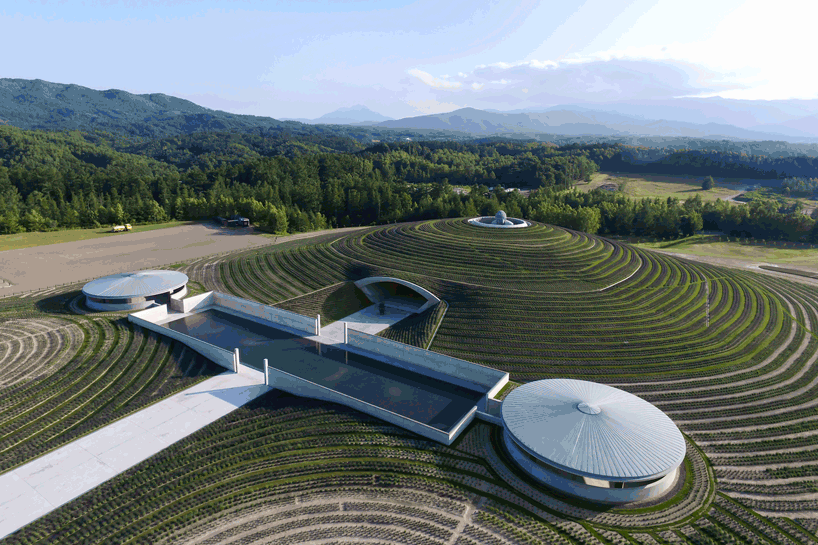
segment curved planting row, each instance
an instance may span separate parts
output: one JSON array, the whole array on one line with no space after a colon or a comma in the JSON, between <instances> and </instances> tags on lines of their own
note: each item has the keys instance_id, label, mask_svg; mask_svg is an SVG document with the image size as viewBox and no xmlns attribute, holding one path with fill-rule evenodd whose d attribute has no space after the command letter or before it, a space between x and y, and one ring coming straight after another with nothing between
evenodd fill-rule
<instances>
[{"instance_id":1,"label":"curved planting row","mask_svg":"<svg viewBox=\"0 0 818 545\"><path fill-rule=\"evenodd\" d=\"M584 291L602 288L625 278L638 267L638 260L628 248L611 242L538 224L523 230L500 231L495 239L471 239L450 233L474 228L461 219L433 223L402 225L350 235L333 243L332 249L347 260L378 269L408 271L424 277L458 281L467 284L527 291ZM523 239L527 244L518 244Z\"/></svg>"},{"instance_id":2,"label":"curved planting row","mask_svg":"<svg viewBox=\"0 0 818 545\"><path fill-rule=\"evenodd\" d=\"M76 288L36 298L7 301L0 308L1 323L0 357L2 378L0 384L0 473L27 462L218 372L215 365L182 345L144 331L121 316L78 316L69 314L72 302L77 302ZM59 318L52 317L43 308L61 313Z\"/></svg>"},{"instance_id":3,"label":"curved planting row","mask_svg":"<svg viewBox=\"0 0 818 545\"><path fill-rule=\"evenodd\" d=\"M626 541L629 533L679 531L707 511L715 498L705 461L691 445L684 484L667 503L638 511L596 510L562 500L524 482L498 448L490 425L475 422L456 445L445 447L341 406L271 392L241 408L86 494L83 498L54 511L7 539L9 543L262 543L302 543L309 540L372 537L388 543L525 543L610 544L603 532Z\"/></svg>"},{"instance_id":4,"label":"curved planting row","mask_svg":"<svg viewBox=\"0 0 818 545\"><path fill-rule=\"evenodd\" d=\"M717 390L698 390L688 402L662 405L705 449L714 465L721 489L735 499L765 515L797 518L804 513L818 512L818 379L818 296L807 286L769 277L744 274L745 280L783 301L792 320L791 343L784 346L778 359L783 362L778 368L763 366L757 376L737 381L728 387Z\"/></svg>"},{"instance_id":5,"label":"curved planting row","mask_svg":"<svg viewBox=\"0 0 818 545\"><path fill-rule=\"evenodd\" d=\"M445 315L448 305L442 300L441 302L427 309L421 313L407 317L390 327L380 332L379 335L389 339L422 348L427 348L432 341L441 322Z\"/></svg>"},{"instance_id":6,"label":"curved planting row","mask_svg":"<svg viewBox=\"0 0 818 545\"><path fill-rule=\"evenodd\" d=\"M669 414L708 457L718 484L688 505L708 505L707 495L718 498L710 508L663 521L674 509L655 510L646 520L656 528L642 535L622 518L608 519L550 507L553 521L518 504L502 518L489 507L511 502L499 488L472 512L477 514L449 542L512 542L523 539L509 529L522 521L547 522L544 536L553 532L568 542L664 542L730 539L765 542L804 542L816 513L818 470L818 338L818 297L810 287L767 276L689 262L545 225L507 232L470 227L459 219L374 228L348 235L252 250L190 264L185 271L208 289L218 289L267 303L299 301L317 308L331 300L328 287L367 276L394 276L421 284L449 304L431 349L509 371L516 381L566 376L614 384L652 401ZM215 493L252 498L221 505L220 509L252 509L254 500L267 505L272 495L255 496L261 481L237 481ZM216 509L198 518L186 515L167 527L169 536L225 523ZM500 483L513 478L499 448L475 454ZM265 532L302 515L283 516L261 508ZM379 445L409 440L405 432L389 427L378 429ZM309 478L297 488L301 497L315 492L326 482ZM303 538L307 529L294 522L280 535L289 539ZM335 456L319 448L311 452L309 464L327 462ZM395 525L418 539L440 539L432 533L414 533L406 521ZM237 540L252 542L251 528L236 529ZM492 485L475 481L470 494L486 493ZM383 333L400 336L407 322ZM437 470L449 467L442 459L429 462ZM527 484L519 478L513 488L518 494ZM392 484L384 497L404 488ZM288 497L286 490L276 489L277 497ZM303 445L298 432L290 436Z\"/></svg>"},{"instance_id":7,"label":"curved planting row","mask_svg":"<svg viewBox=\"0 0 818 545\"><path fill-rule=\"evenodd\" d=\"M47 317L41 318L0 320L0 391L9 386L42 378L58 370L77 353L83 341L82 330L71 322Z\"/></svg>"}]
</instances>

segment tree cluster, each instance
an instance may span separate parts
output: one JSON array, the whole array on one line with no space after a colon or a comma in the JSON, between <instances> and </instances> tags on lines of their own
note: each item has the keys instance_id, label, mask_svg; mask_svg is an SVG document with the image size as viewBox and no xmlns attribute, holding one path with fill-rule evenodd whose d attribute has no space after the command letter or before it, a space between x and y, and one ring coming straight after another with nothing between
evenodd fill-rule
<instances>
[{"instance_id":1,"label":"tree cluster","mask_svg":"<svg viewBox=\"0 0 818 545\"><path fill-rule=\"evenodd\" d=\"M646 160L662 157L652 152L606 144L558 146L518 141L383 143L359 151L343 151L344 146L357 147L346 140L289 141L222 134L172 138L136 146L128 154L81 133L51 133L0 127L0 233L97 226L109 224L162 222L169 219L194 220L241 213L257 225L282 233L341 226L368 225L435 218L492 215L502 208L512 217L528 218L593 233L673 238L692 234L703 227L755 238L797 240L816 237L813 221L797 211L783 213L765 200L740 208L723 202L703 205L699 199L690 199L683 204L674 199L631 200L620 193L597 191L584 194L570 189L576 180L589 180L600 164L621 159L624 154L635 154ZM502 188L534 189L529 197ZM291 154L283 150L301 146L304 152ZM465 192L454 185L471 187Z\"/></svg>"}]
</instances>

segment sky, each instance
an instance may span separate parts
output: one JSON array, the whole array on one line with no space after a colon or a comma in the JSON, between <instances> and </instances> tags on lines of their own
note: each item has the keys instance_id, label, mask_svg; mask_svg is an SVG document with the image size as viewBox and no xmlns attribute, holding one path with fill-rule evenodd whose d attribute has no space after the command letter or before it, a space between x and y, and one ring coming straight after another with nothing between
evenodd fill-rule
<instances>
[{"instance_id":1,"label":"sky","mask_svg":"<svg viewBox=\"0 0 818 545\"><path fill-rule=\"evenodd\" d=\"M692 96L716 96L745 100L818 99L818 71L812 70L818 2L749 0L594 0L567 2L448 0L303 0L288 2L241 0L225 2L186 0L17 0L0 4L0 42L7 53L0 64L0 77L71 83L101 90L120 89L134 93L162 93L187 99L208 108L276 118L315 118L343 107L362 105L392 118L447 112L464 107L505 111L543 108L560 104L636 103Z\"/></svg>"}]
</instances>

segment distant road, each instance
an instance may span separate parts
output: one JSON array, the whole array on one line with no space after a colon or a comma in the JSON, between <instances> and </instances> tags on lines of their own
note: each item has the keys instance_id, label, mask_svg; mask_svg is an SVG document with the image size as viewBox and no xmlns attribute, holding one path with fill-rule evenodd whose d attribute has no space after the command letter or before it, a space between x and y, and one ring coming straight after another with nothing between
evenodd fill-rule
<instances>
[{"instance_id":1,"label":"distant road","mask_svg":"<svg viewBox=\"0 0 818 545\"><path fill-rule=\"evenodd\" d=\"M275 239L254 234L251 228L223 228L214 223L186 225L137 233L124 233L115 237L69 242L0 252L0 286L12 285L0 288L0 297L11 294L123 272L157 267L224 252L241 250L272 243ZM279 242L300 238L307 238L329 231L318 231L278 237ZM359 228L333 230L340 232L355 230Z\"/></svg>"}]
</instances>

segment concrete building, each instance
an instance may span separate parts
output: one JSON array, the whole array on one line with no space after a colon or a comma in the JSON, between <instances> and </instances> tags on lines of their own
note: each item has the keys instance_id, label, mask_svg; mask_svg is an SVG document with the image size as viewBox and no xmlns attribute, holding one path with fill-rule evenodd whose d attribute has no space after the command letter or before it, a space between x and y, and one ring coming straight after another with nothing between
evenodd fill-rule
<instances>
[{"instance_id":1,"label":"concrete building","mask_svg":"<svg viewBox=\"0 0 818 545\"><path fill-rule=\"evenodd\" d=\"M550 379L528 383L513 390L504 400L501 407L505 447L518 465L536 480L560 492L598 503L618 504L654 498L671 489L679 477L679 469L686 452L686 444L681 433L669 417L650 403L634 395L603 384L571 379Z\"/></svg>"},{"instance_id":2,"label":"concrete building","mask_svg":"<svg viewBox=\"0 0 818 545\"><path fill-rule=\"evenodd\" d=\"M219 365L237 372L250 368L262 371L269 386L296 395L342 404L447 445L452 443L467 426L485 410L493 398L508 381L509 373L347 328L341 341L322 335L320 320L218 292L209 292L131 314L128 319L144 328L180 341ZM394 280L378 277L370 286Z\"/></svg>"},{"instance_id":3,"label":"concrete building","mask_svg":"<svg viewBox=\"0 0 818 545\"><path fill-rule=\"evenodd\" d=\"M217 363L236 372L249 368L263 372L266 384L289 393L342 404L444 444L451 444L475 417L501 427L508 455L535 481L563 493L596 503L621 504L657 498L671 490L680 478L680 468L686 453L686 441L671 419L649 402L616 388L597 383L568 379L539 380L517 387L501 402L495 397L510 378L505 372L344 327L341 340L323 336L319 320L215 291L184 299L174 297L167 303L131 314L128 319L144 328L178 340ZM436 298L418 286L394 278L374 277L360 284L376 297L393 297L394 286L413 291L417 305L432 303Z\"/></svg>"},{"instance_id":4,"label":"concrete building","mask_svg":"<svg viewBox=\"0 0 818 545\"><path fill-rule=\"evenodd\" d=\"M92 309L102 311L115 311L144 309L156 304L169 304L171 298L181 298L187 294L186 285L189 278L184 274L176 271L156 270L142 271L116 274L100 278L87 283L82 291L85 296L87 306Z\"/></svg>"}]
</instances>

